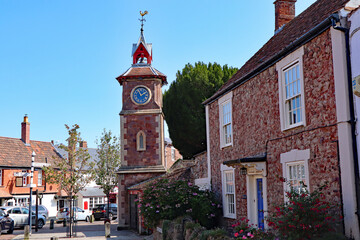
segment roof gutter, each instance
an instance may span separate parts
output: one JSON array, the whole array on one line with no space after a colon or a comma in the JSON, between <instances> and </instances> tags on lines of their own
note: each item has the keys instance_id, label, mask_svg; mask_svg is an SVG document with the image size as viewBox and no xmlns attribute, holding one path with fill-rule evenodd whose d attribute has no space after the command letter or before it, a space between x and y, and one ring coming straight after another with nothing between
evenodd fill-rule
<instances>
[{"instance_id":1,"label":"roof gutter","mask_svg":"<svg viewBox=\"0 0 360 240\"><path fill-rule=\"evenodd\" d=\"M334 16L338 18L338 14L332 14L309 31L291 43L279 52L249 73L242 77L236 80L230 85L211 97L204 101L202 104L206 105L210 104L215 101L223 95L232 90L240 85L245 83L260 73L267 69L267 68L283 58L288 55L288 53L294 50L304 44L310 41L314 38L322 33L332 25L331 19L335 17Z\"/></svg>"}]
</instances>

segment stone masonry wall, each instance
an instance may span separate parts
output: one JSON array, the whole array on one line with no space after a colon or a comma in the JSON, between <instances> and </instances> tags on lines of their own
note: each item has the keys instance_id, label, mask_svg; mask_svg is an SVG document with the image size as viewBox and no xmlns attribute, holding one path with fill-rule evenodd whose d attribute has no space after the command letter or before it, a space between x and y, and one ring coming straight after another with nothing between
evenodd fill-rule
<instances>
[{"instance_id":1,"label":"stone masonry wall","mask_svg":"<svg viewBox=\"0 0 360 240\"><path fill-rule=\"evenodd\" d=\"M207 152L203 152L194 156L196 162L195 166L192 167L192 173L195 179L203 178L207 178L207 173L208 169L207 164Z\"/></svg>"},{"instance_id":2,"label":"stone masonry wall","mask_svg":"<svg viewBox=\"0 0 360 240\"><path fill-rule=\"evenodd\" d=\"M340 204L340 179L339 164L337 154L337 133L334 82L331 49L330 31L328 30L304 45L303 65L305 101L306 127L302 126L282 132L280 126L278 74L274 65L270 67L242 85L233 90L232 108L233 114L233 146L220 149L219 134L219 106L217 100L209 105L210 142L212 189L221 196L222 191L220 165L225 161L251 156L266 152L268 168L267 183L267 199L270 210L274 203L280 203L284 201L284 191L283 184L278 178L283 175L280 160L280 154L296 149L310 149L309 170L310 191L328 180L330 185L327 194L328 199ZM236 208L237 218L247 217L247 200L241 197L246 194L246 177L239 174L239 167L235 169L236 199Z\"/></svg>"},{"instance_id":3,"label":"stone masonry wall","mask_svg":"<svg viewBox=\"0 0 360 240\"><path fill-rule=\"evenodd\" d=\"M146 166L163 165L159 157L159 141L160 137L158 129L159 129L159 122L155 120L160 116L157 114L148 114L146 115L125 115L126 123L124 123L124 128L128 130L124 134L124 139L127 139L126 144L124 144L124 152L126 152L126 156L124 153L124 161L126 161L128 166ZM137 133L142 130L146 136L146 151L137 151L136 141Z\"/></svg>"},{"instance_id":4,"label":"stone masonry wall","mask_svg":"<svg viewBox=\"0 0 360 240\"><path fill-rule=\"evenodd\" d=\"M157 176L162 174L164 173L133 173L131 174L122 174L118 176L119 192L118 198L119 206L119 223L126 225L130 225L129 203L129 196L128 187L129 187L141 182Z\"/></svg>"}]
</instances>

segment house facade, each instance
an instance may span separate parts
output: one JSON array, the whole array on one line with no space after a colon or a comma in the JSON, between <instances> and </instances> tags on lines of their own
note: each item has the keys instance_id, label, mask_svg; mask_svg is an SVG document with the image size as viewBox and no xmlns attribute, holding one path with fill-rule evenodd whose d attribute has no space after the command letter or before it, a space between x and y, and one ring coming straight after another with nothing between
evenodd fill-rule
<instances>
[{"instance_id":1,"label":"house facade","mask_svg":"<svg viewBox=\"0 0 360 240\"><path fill-rule=\"evenodd\" d=\"M275 34L255 55L250 58L240 70L211 97L205 101L207 132L207 157L208 173L207 178L199 179L203 184L207 182L211 189L222 197L224 218L229 225L243 217L248 219L262 229L267 227L265 219L267 212L272 210L274 205L286 201L285 191L289 189L288 184L299 190L306 187L310 192L324 184L327 184L326 197L330 202L342 204L340 211L344 218L345 234L359 240L359 224L357 215L356 175L353 146L354 140L351 130L350 98L347 90L352 87L348 83L345 34L340 28L346 28L346 18L350 11L349 5L356 1L342 0L319 0L295 18L295 0L277 0L274 2L276 23Z\"/></svg>"},{"instance_id":2,"label":"house facade","mask_svg":"<svg viewBox=\"0 0 360 240\"><path fill-rule=\"evenodd\" d=\"M21 139L16 138L0 137L0 205L15 205L24 206L29 204L30 190L28 186L30 183L30 179L32 156L32 152L35 152L33 183L37 186L33 188L32 203L34 206L36 199L35 191L38 191L38 203L46 206L49 212L49 217L53 217L56 216L58 204L57 198L59 194L59 190L58 186L54 184L50 184L45 181L44 174L41 167L50 165L61 157L50 142L46 142L30 140L30 124L26 115L21 125Z\"/></svg>"}]
</instances>

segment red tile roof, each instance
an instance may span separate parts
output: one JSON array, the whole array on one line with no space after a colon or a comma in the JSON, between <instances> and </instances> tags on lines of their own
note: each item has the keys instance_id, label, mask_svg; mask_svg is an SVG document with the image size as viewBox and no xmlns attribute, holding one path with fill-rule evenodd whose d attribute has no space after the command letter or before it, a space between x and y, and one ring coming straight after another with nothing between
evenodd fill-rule
<instances>
[{"instance_id":1,"label":"red tile roof","mask_svg":"<svg viewBox=\"0 0 360 240\"><path fill-rule=\"evenodd\" d=\"M140 78L138 77L145 78L157 78L162 80L165 85L167 83L166 79L166 75L165 75L150 65L145 65L135 64L127 70L127 71L116 78L119 82L121 84L122 84L122 80L134 78Z\"/></svg>"},{"instance_id":2,"label":"red tile roof","mask_svg":"<svg viewBox=\"0 0 360 240\"><path fill-rule=\"evenodd\" d=\"M4 137L0 137L0 167L31 167L31 157L33 150L36 153L35 162L40 163L48 163L52 164L57 160L61 158L50 142L34 141L30 141L30 146L26 146L21 139Z\"/></svg>"},{"instance_id":3,"label":"red tile roof","mask_svg":"<svg viewBox=\"0 0 360 240\"><path fill-rule=\"evenodd\" d=\"M219 97L231 88L234 83L239 84L252 77L253 73L259 73L263 70L257 71L261 66L282 51L287 50L287 47L303 35L308 32L327 18L333 13L344 7L349 0L318 0L308 8L283 27L283 29L272 37L268 42L239 69L237 73L233 75L231 79L227 82L211 97L204 102L205 105Z\"/></svg>"}]
</instances>

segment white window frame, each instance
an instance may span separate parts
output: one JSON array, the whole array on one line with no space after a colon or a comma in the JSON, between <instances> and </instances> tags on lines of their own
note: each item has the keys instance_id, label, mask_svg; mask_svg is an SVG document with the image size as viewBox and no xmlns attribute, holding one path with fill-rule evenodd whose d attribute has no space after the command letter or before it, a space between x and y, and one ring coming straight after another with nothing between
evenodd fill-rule
<instances>
[{"instance_id":1,"label":"white window frame","mask_svg":"<svg viewBox=\"0 0 360 240\"><path fill-rule=\"evenodd\" d=\"M0 186L3 186L3 170L4 169L0 168Z\"/></svg>"},{"instance_id":2,"label":"white window frame","mask_svg":"<svg viewBox=\"0 0 360 240\"><path fill-rule=\"evenodd\" d=\"M38 171L38 176L37 174L38 178L38 186L42 186L43 177L42 170L38 170L37 173Z\"/></svg>"},{"instance_id":3,"label":"white window frame","mask_svg":"<svg viewBox=\"0 0 360 240\"><path fill-rule=\"evenodd\" d=\"M223 213L224 217L235 219L236 219L236 193L235 174L235 169L231 167L221 164L221 168L222 190L222 191ZM232 174L233 178L233 192L227 192L226 184L226 178L225 174L226 174L228 173ZM229 204L227 196L229 195L233 195L234 205L234 212L230 212L229 209Z\"/></svg>"},{"instance_id":4,"label":"white window frame","mask_svg":"<svg viewBox=\"0 0 360 240\"><path fill-rule=\"evenodd\" d=\"M218 100L219 108L219 121L220 141L220 148L228 147L233 145L233 123L232 116L233 118L232 105L232 100L233 94L234 93L230 92L229 93L225 95ZM226 125L230 125L230 133L229 131L230 138L230 142L226 143L225 139L224 122L223 109L225 105L226 105L229 104L230 108L230 122Z\"/></svg>"},{"instance_id":5,"label":"white window frame","mask_svg":"<svg viewBox=\"0 0 360 240\"><path fill-rule=\"evenodd\" d=\"M286 192L290 190L290 188L287 181L288 181L289 175L289 166L295 166L293 165L303 164L305 169L305 183L307 186L307 190L310 191L309 176L309 169L308 164L310 157L310 149L302 150L294 149L290 151L285 153L280 154L280 161L282 165L283 175L284 179L285 178L286 182L284 182L284 201L287 201Z\"/></svg>"},{"instance_id":6,"label":"white window frame","mask_svg":"<svg viewBox=\"0 0 360 240\"><path fill-rule=\"evenodd\" d=\"M280 61L276 63L276 69L278 73L279 98L280 120L281 126L281 130L283 131L294 128L300 126L306 126L305 103L304 84L303 67L303 63L304 47L300 47L300 48L296 50L290 54ZM287 99L286 91L285 76L285 72L297 65L299 66L300 93L290 99L294 99L296 96L300 96L300 101L301 109L300 107L301 115L300 113L301 121L291 124L290 121L288 106L289 99Z\"/></svg>"}]
</instances>

